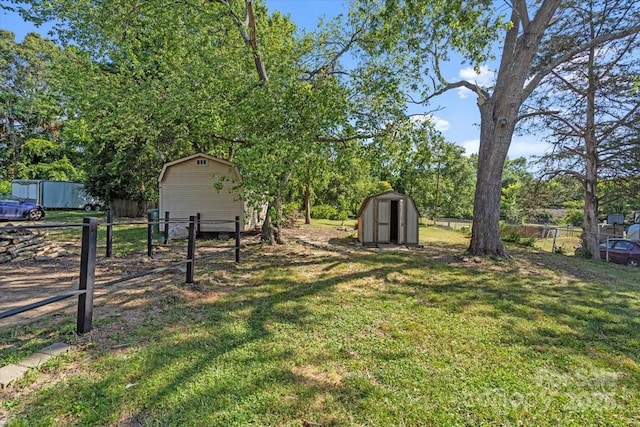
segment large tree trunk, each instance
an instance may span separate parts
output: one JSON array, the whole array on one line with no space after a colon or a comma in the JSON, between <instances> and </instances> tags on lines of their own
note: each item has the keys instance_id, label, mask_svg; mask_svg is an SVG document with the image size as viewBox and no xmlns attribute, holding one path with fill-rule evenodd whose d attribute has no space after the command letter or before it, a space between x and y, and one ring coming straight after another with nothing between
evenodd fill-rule
<instances>
[{"instance_id":1,"label":"large tree trunk","mask_svg":"<svg viewBox=\"0 0 640 427\"><path fill-rule=\"evenodd\" d=\"M287 172L280 176L279 180L279 187L273 202L269 201L266 217L262 227L261 235L262 241L271 244L286 244L286 243L280 229L283 218L283 198L281 188L284 188L288 182L291 176L291 172Z\"/></svg>"},{"instance_id":2,"label":"large tree trunk","mask_svg":"<svg viewBox=\"0 0 640 427\"><path fill-rule=\"evenodd\" d=\"M271 245L275 244L275 238L271 219L272 209L272 203L269 201L264 221L261 230L261 238L262 242L269 243L267 244Z\"/></svg>"},{"instance_id":3,"label":"large tree trunk","mask_svg":"<svg viewBox=\"0 0 640 427\"><path fill-rule=\"evenodd\" d=\"M507 257L507 254L502 243L499 230L501 187L502 172L513 133L515 124L515 115L502 106L506 102L503 99L500 105L492 97L480 106L481 120L481 134L478 163L476 190L474 200L474 210L471 242L468 250L471 254L484 256L491 255ZM502 110L506 115L499 114Z\"/></svg>"},{"instance_id":4,"label":"large tree trunk","mask_svg":"<svg viewBox=\"0 0 640 427\"><path fill-rule=\"evenodd\" d=\"M526 3L520 0L514 2L511 17L512 26L506 33L495 87L491 95L476 86L481 119L481 130L476 188L474 200L474 212L471 242L468 251L473 255L485 256L490 255L507 257L500 235L499 227L501 186L503 168L518 118L520 108L533 89L530 83L525 84L540 42L546 28L561 0L544 0L533 19L523 15L522 11L526 11Z\"/></svg>"},{"instance_id":5,"label":"large tree trunk","mask_svg":"<svg viewBox=\"0 0 640 427\"><path fill-rule=\"evenodd\" d=\"M598 204L597 193L598 171L598 143L595 131L596 95L598 80L594 67L596 56L596 52L595 48L591 48L589 52L588 83L586 94L585 151L585 178L583 183L585 202L584 209L583 232L582 238L583 246L591 257L596 259L600 259L598 232Z\"/></svg>"}]
</instances>

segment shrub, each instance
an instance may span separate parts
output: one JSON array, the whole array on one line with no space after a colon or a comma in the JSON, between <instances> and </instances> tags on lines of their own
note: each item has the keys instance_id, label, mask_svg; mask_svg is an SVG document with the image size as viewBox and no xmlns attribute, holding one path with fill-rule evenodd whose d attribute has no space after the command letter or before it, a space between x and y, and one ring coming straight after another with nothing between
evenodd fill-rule
<instances>
[{"instance_id":1,"label":"shrub","mask_svg":"<svg viewBox=\"0 0 640 427\"><path fill-rule=\"evenodd\" d=\"M555 253L565 255L567 253L566 249L562 246L556 246L554 251Z\"/></svg>"},{"instance_id":2,"label":"shrub","mask_svg":"<svg viewBox=\"0 0 640 427\"><path fill-rule=\"evenodd\" d=\"M329 205L320 205L311 207L311 216L316 219L320 218L322 219L337 220L341 219L339 211L333 206Z\"/></svg>"},{"instance_id":3,"label":"shrub","mask_svg":"<svg viewBox=\"0 0 640 427\"><path fill-rule=\"evenodd\" d=\"M0 193L5 193L10 194L11 192L11 183L10 181L2 180L0 182Z\"/></svg>"},{"instance_id":4,"label":"shrub","mask_svg":"<svg viewBox=\"0 0 640 427\"><path fill-rule=\"evenodd\" d=\"M512 242L519 245L532 247L537 239L535 236L527 236L523 227L502 224L500 228L501 239L506 242Z\"/></svg>"},{"instance_id":5,"label":"shrub","mask_svg":"<svg viewBox=\"0 0 640 427\"><path fill-rule=\"evenodd\" d=\"M581 226L583 222L584 218L584 212L581 210L575 209L573 209L567 212L566 221L567 224L575 226Z\"/></svg>"}]
</instances>

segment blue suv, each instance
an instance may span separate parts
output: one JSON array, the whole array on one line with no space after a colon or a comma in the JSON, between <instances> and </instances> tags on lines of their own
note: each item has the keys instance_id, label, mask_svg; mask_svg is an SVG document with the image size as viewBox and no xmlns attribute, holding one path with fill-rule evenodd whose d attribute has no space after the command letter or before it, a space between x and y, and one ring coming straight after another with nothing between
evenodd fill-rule
<instances>
[{"instance_id":1,"label":"blue suv","mask_svg":"<svg viewBox=\"0 0 640 427\"><path fill-rule=\"evenodd\" d=\"M37 221L41 219L45 216L45 212L42 206L38 204L29 202L14 196L6 194L0 194L0 220L26 220Z\"/></svg>"}]
</instances>

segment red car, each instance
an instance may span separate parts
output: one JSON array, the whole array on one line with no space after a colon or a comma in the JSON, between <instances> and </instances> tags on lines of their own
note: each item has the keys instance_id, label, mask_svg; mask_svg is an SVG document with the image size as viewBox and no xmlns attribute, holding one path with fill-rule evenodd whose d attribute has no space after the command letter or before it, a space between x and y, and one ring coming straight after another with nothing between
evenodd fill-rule
<instances>
[{"instance_id":1,"label":"red car","mask_svg":"<svg viewBox=\"0 0 640 427\"><path fill-rule=\"evenodd\" d=\"M636 241L616 238L617 239L610 239L600 245L600 258L607 261L607 252L608 254L608 260L615 263L636 267L640 266L640 241Z\"/></svg>"}]
</instances>

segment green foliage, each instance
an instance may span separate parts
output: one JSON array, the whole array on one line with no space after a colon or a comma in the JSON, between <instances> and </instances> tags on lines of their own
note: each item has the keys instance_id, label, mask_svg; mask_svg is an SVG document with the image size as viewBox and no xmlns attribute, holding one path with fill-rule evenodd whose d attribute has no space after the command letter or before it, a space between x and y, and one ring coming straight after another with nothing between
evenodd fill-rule
<instances>
[{"instance_id":1,"label":"green foliage","mask_svg":"<svg viewBox=\"0 0 640 427\"><path fill-rule=\"evenodd\" d=\"M582 210L576 209L572 209L567 212L566 220L565 218L567 224L575 226L580 226L583 224L584 218L584 211Z\"/></svg>"},{"instance_id":2,"label":"green foliage","mask_svg":"<svg viewBox=\"0 0 640 427\"><path fill-rule=\"evenodd\" d=\"M0 180L0 193L11 194L11 190L12 186L11 185L11 181L5 180Z\"/></svg>"},{"instance_id":3,"label":"green foliage","mask_svg":"<svg viewBox=\"0 0 640 427\"><path fill-rule=\"evenodd\" d=\"M564 246L556 246L554 250L554 252L558 254L564 255L568 252L567 251Z\"/></svg>"},{"instance_id":4,"label":"green foliage","mask_svg":"<svg viewBox=\"0 0 640 427\"><path fill-rule=\"evenodd\" d=\"M59 89L60 76L57 72L57 66L62 59L62 50L51 41L41 38L39 34L29 33L20 44L16 42L14 34L5 30L0 30L0 116L4 118L0 122L0 179L9 180L18 178L65 179L78 180L81 176L71 150L65 143L61 134L64 99Z\"/></svg>"},{"instance_id":5,"label":"green foliage","mask_svg":"<svg viewBox=\"0 0 640 427\"><path fill-rule=\"evenodd\" d=\"M449 217L471 217L475 172L471 160L465 156L462 148L445 140L435 128L433 121L430 117L415 118L399 122L394 125L394 132L376 138L367 148L367 154L373 166L373 173L382 179L389 182L393 188L412 197L420 211L431 216L435 215Z\"/></svg>"},{"instance_id":6,"label":"green foliage","mask_svg":"<svg viewBox=\"0 0 640 427\"><path fill-rule=\"evenodd\" d=\"M311 212L312 218L326 219L333 220L338 220L342 219L339 214L339 212L337 208L333 206L329 205L317 205L313 206Z\"/></svg>"},{"instance_id":7,"label":"green foliage","mask_svg":"<svg viewBox=\"0 0 640 427\"><path fill-rule=\"evenodd\" d=\"M515 243L521 246L529 247L533 247L537 239L535 236L527 235L524 228L512 225L502 224L500 227L500 232L502 241Z\"/></svg>"}]
</instances>

